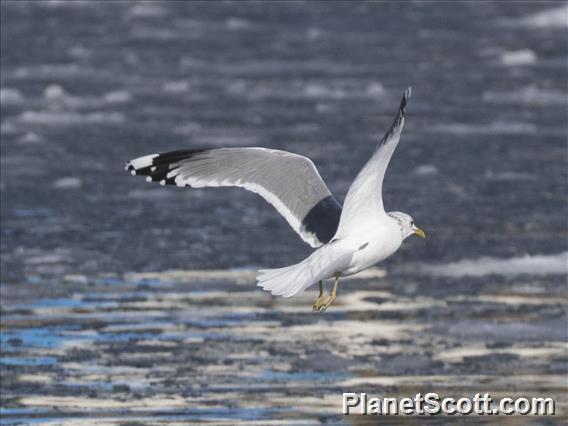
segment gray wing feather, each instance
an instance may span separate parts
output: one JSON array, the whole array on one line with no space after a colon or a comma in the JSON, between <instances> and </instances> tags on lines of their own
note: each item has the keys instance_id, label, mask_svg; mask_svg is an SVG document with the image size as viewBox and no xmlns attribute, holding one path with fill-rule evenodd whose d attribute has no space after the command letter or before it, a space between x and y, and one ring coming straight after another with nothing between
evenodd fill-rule
<instances>
[{"instance_id":1,"label":"gray wing feather","mask_svg":"<svg viewBox=\"0 0 568 426\"><path fill-rule=\"evenodd\" d=\"M251 147L249 148L228 148L174 151L169 153L149 155L132 160L125 167L134 174L146 175L149 181L158 181L162 184L174 184L181 187L188 186L195 188L232 186L243 188L258 194L275 207L304 241L315 248L326 242L317 229L310 229L303 221L316 206L320 206L318 214L325 216L328 212L337 216L338 223L341 207L337 202L329 208L329 198L334 199L311 160L303 156L284 151ZM335 228L329 237L335 233ZM322 210L321 205L327 208Z\"/></svg>"}]
</instances>

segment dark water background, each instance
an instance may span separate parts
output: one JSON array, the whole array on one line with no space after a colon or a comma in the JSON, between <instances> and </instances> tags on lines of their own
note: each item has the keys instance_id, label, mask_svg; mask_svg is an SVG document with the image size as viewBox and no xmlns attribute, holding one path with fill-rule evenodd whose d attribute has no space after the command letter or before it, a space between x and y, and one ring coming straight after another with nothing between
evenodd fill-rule
<instances>
[{"instance_id":1,"label":"dark water background","mask_svg":"<svg viewBox=\"0 0 568 426\"><path fill-rule=\"evenodd\" d=\"M79 422L85 417L105 423L137 422L242 421L336 422L350 420L339 416L341 391L407 396L428 389L449 395L471 396L478 392L556 397L566 410L568 211L567 92L568 7L562 2L157 2L1 2L1 167L2 423ZM402 92L408 85L414 87L404 134L385 179L386 209L409 212L428 235L426 243L411 238L373 273L343 283L337 305L323 315L311 314L312 290L296 300L275 300L254 287L254 268L295 264L311 251L260 197L235 189L191 191L150 185L123 172L124 162L136 156L173 149L227 146L261 146L293 151L310 157L339 200L391 121Z\"/></svg>"}]
</instances>

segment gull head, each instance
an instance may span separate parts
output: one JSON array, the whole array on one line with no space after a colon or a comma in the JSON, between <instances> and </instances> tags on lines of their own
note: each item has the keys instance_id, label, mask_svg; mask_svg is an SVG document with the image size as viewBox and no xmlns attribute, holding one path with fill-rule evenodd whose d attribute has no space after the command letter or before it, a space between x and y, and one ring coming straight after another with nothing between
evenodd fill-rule
<instances>
[{"instance_id":1,"label":"gull head","mask_svg":"<svg viewBox=\"0 0 568 426\"><path fill-rule=\"evenodd\" d=\"M415 225L413 218L409 215L405 213L399 212L389 212L388 215L397 223L401 230L403 240L412 235L416 235L424 239L426 238L425 232L420 228Z\"/></svg>"}]
</instances>

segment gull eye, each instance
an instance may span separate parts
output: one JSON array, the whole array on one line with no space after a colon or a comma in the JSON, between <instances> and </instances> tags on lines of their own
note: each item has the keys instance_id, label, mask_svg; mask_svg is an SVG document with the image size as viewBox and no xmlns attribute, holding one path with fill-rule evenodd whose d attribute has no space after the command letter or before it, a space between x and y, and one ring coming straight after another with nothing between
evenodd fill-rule
<instances>
[{"instance_id":1,"label":"gull eye","mask_svg":"<svg viewBox=\"0 0 568 426\"><path fill-rule=\"evenodd\" d=\"M411 221L410 225L413 226L414 226L414 221Z\"/></svg>"}]
</instances>

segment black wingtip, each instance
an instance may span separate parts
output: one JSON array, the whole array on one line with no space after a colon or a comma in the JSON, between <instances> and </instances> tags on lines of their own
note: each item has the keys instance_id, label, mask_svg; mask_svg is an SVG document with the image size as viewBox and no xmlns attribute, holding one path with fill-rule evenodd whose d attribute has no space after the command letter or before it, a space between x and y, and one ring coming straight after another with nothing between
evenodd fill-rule
<instances>
[{"instance_id":1,"label":"black wingtip","mask_svg":"<svg viewBox=\"0 0 568 426\"><path fill-rule=\"evenodd\" d=\"M389 140L389 138L397 129L402 130L402 126L404 122L405 112L405 108L411 96L411 87L408 87L405 91L402 98L397 114L393 122L379 143L376 149L378 149Z\"/></svg>"},{"instance_id":2,"label":"black wingtip","mask_svg":"<svg viewBox=\"0 0 568 426\"><path fill-rule=\"evenodd\" d=\"M167 176L180 166L179 162L187 161L195 155L207 151L207 149L186 149L182 150L172 151L159 154L152 154L137 158L132 160L126 164L125 169L134 175L146 176L147 182L158 182L163 185L177 185L176 176Z\"/></svg>"},{"instance_id":3,"label":"black wingtip","mask_svg":"<svg viewBox=\"0 0 568 426\"><path fill-rule=\"evenodd\" d=\"M412 90L410 86L405 90L405 91L402 98L400 106L400 108L403 114L405 113L405 108L408 102L411 97Z\"/></svg>"}]
</instances>

